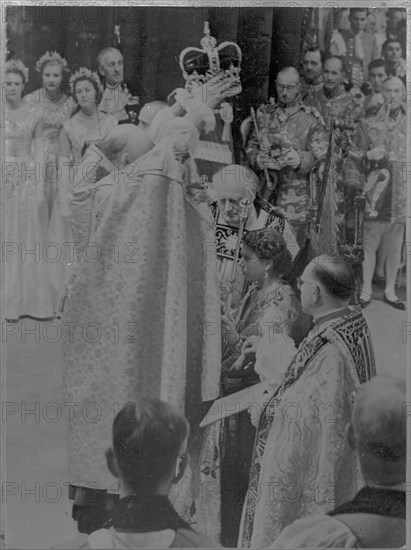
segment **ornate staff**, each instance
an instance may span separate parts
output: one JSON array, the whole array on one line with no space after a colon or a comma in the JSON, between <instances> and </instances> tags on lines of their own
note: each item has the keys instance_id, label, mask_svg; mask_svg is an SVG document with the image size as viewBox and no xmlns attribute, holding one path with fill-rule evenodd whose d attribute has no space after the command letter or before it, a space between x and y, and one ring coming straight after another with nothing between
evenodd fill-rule
<instances>
[{"instance_id":1,"label":"ornate staff","mask_svg":"<svg viewBox=\"0 0 411 550\"><path fill-rule=\"evenodd\" d=\"M234 258L231 270L231 274L229 282L229 295L228 293L225 309L225 315L229 314L231 308L231 304L234 290L235 281L238 264L238 260L242 241L242 237L244 232L245 224L249 215L250 209L252 205L251 191L247 188L247 196L243 199L240 202L241 209L240 214L240 221Z\"/></svg>"},{"instance_id":2,"label":"ornate staff","mask_svg":"<svg viewBox=\"0 0 411 550\"><path fill-rule=\"evenodd\" d=\"M256 117L255 109L251 106L250 111L251 115L256 132L257 137L259 144L260 150L264 151L265 147L263 145L260 134ZM264 174L266 181L266 185L268 189L273 190L274 189L274 185L271 181L267 167L264 167L263 172L264 170Z\"/></svg>"}]
</instances>

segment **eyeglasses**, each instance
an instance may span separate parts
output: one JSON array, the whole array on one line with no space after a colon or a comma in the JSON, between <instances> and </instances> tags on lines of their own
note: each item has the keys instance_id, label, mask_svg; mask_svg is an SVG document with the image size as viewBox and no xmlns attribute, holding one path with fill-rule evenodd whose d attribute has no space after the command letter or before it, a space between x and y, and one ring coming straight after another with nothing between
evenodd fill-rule
<instances>
[{"instance_id":1,"label":"eyeglasses","mask_svg":"<svg viewBox=\"0 0 411 550\"><path fill-rule=\"evenodd\" d=\"M301 277L298 277L297 280L297 286L298 290L301 290L302 285L305 284L310 284L316 286L318 285L316 283L302 280Z\"/></svg>"},{"instance_id":2,"label":"eyeglasses","mask_svg":"<svg viewBox=\"0 0 411 550\"><path fill-rule=\"evenodd\" d=\"M287 90L285 91L288 91L286 92L295 90L296 88L299 84L297 83L286 85L276 83L276 86L279 91Z\"/></svg>"}]
</instances>

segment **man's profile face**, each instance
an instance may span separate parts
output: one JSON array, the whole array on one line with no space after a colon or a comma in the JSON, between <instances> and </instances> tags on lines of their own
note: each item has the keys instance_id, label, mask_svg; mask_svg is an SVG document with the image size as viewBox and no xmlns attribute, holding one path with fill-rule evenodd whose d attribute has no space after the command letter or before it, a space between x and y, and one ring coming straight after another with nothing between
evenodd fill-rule
<instances>
[{"instance_id":1,"label":"man's profile face","mask_svg":"<svg viewBox=\"0 0 411 550\"><path fill-rule=\"evenodd\" d=\"M390 103L391 107L394 109L399 107L403 102L404 86L401 80L397 78L393 78L383 83L382 92L385 101Z\"/></svg>"},{"instance_id":2,"label":"man's profile face","mask_svg":"<svg viewBox=\"0 0 411 550\"><path fill-rule=\"evenodd\" d=\"M344 75L341 61L338 59L330 59L325 62L323 75L324 81L324 88L330 92L338 90L342 84L344 80Z\"/></svg>"},{"instance_id":3,"label":"man's profile face","mask_svg":"<svg viewBox=\"0 0 411 550\"><path fill-rule=\"evenodd\" d=\"M381 92L383 83L384 81L387 77L386 71L384 67L375 67L370 70L369 75L369 79L372 85L373 89L375 93Z\"/></svg>"},{"instance_id":4,"label":"man's profile face","mask_svg":"<svg viewBox=\"0 0 411 550\"><path fill-rule=\"evenodd\" d=\"M123 55L118 51L110 51L105 54L101 64L99 68L101 73L105 78L106 84L113 86L121 83L124 79L124 74Z\"/></svg>"},{"instance_id":5,"label":"man's profile face","mask_svg":"<svg viewBox=\"0 0 411 550\"><path fill-rule=\"evenodd\" d=\"M300 299L301 304L303 311L307 314L312 315L313 311L315 307L314 296L318 288L318 284L315 279L313 275L313 265L311 261L306 267L303 273L299 279Z\"/></svg>"},{"instance_id":6,"label":"man's profile face","mask_svg":"<svg viewBox=\"0 0 411 550\"><path fill-rule=\"evenodd\" d=\"M402 48L399 42L391 42L389 43L388 43L384 50L384 56L386 60L393 63L397 62L401 59L402 55Z\"/></svg>"},{"instance_id":7,"label":"man's profile face","mask_svg":"<svg viewBox=\"0 0 411 550\"><path fill-rule=\"evenodd\" d=\"M297 98L299 94L300 90L300 85L298 76L291 71L278 74L276 83L276 87L278 95L280 101L286 105L294 102Z\"/></svg>"},{"instance_id":8,"label":"man's profile face","mask_svg":"<svg viewBox=\"0 0 411 550\"><path fill-rule=\"evenodd\" d=\"M323 67L321 59L321 54L319 50L311 52L306 52L304 56L303 63L303 71L304 77L307 83L310 83L317 79L323 72Z\"/></svg>"},{"instance_id":9,"label":"man's profile face","mask_svg":"<svg viewBox=\"0 0 411 550\"><path fill-rule=\"evenodd\" d=\"M363 31L366 25L367 19L367 12L365 11L354 11L350 16L349 18L351 26L352 31L356 34L359 32Z\"/></svg>"}]
</instances>

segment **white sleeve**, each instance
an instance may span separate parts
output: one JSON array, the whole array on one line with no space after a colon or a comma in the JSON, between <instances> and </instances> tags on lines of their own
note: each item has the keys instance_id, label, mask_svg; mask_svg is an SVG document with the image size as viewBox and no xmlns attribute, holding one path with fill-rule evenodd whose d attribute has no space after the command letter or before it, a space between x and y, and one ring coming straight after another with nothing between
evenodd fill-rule
<instances>
[{"instance_id":1,"label":"white sleeve","mask_svg":"<svg viewBox=\"0 0 411 550\"><path fill-rule=\"evenodd\" d=\"M256 351L256 357L255 370L260 377L261 381L271 381L275 384L280 384L286 369L295 355L297 350L293 342L285 338L284 334L268 332L262 336Z\"/></svg>"},{"instance_id":2,"label":"white sleeve","mask_svg":"<svg viewBox=\"0 0 411 550\"><path fill-rule=\"evenodd\" d=\"M171 107L167 107L162 109L156 114L149 127L148 132L150 138L156 145L166 134L167 126L170 120L173 120L175 117L174 113Z\"/></svg>"}]
</instances>

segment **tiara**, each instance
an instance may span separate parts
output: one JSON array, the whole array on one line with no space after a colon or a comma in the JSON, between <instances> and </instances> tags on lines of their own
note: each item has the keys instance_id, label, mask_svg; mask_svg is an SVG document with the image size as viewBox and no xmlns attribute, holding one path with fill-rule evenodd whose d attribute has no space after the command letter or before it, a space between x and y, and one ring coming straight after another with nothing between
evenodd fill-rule
<instances>
[{"instance_id":1,"label":"tiara","mask_svg":"<svg viewBox=\"0 0 411 550\"><path fill-rule=\"evenodd\" d=\"M222 70L228 71L235 76L239 76L242 57L242 53L240 48L236 43L226 41L216 47L217 42L215 38L210 35L209 23L206 21L204 25L204 35L200 42L202 49L194 47L185 48L180 54L179 61L185 80L189 83L194 81L201 85Z\"/></svg>"},{"instance_id":2,"label":"tiara","mask_svg":"<svg viewBox=\"0 0 411 550\"><path fill-rule=\"evenodd\" d=\"M67 62L57 51L47 51L36 63L36 71L41 73L43 68L45 64L50 62L59 63L62 67L63 70L68 71L68 67Z\"/></svg>"},{"instance_id":3,"label":"tiara","mask_svg":"<svg viewBox=\"0 0 411 550\"><path fill-rule=\"evenodd\" d=\"M104 92L103 91L102 85L99 77L97 73L85 67L81 67L79 70L72 74L70 78L69 82L71 93L75 92L74 91L74 84L79 78L84 77L91 79L95 82L100 93Z\"/></svg>"},{"instance_id":4,"label":"tiara","mask_svg":"<svg viewBox=\"0 0 411 550\"><path fill-rule=\"evenodd\" d=\"M17 59L14 59L7 61L5 65L5 72L11 72L16 71L22 74L24 79L24 83L28 83L28 78L29 72L28 68L23 64L21 60Z\"/></svg>"}]
</instances>

